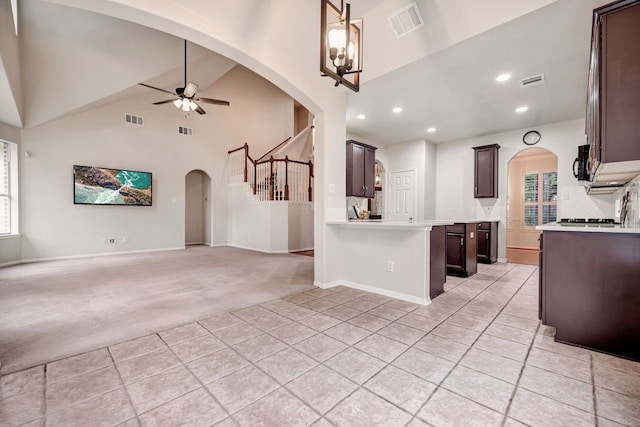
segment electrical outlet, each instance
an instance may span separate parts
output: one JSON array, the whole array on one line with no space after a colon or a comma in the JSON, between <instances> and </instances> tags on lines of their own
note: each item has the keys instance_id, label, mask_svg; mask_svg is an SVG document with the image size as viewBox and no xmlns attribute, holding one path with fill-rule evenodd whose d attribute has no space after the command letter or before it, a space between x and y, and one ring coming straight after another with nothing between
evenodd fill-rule
<instances>
[{"instance_id":1,"label":"electrical outlet","mask_svg":"<svg viewBox=\"0 0 640 427\"><path fill-rule=\"evenodd\" d=\"M117 243L117 239L115 237L112 237L108 238L109 245L110 244L115 244Z\"/></svg>"},{"instance_id":2,"label":"electrical outlet","mask_svg":"<svg viewBox=\"0 0 640 427\"><path fill-rule=\"evenodd\" d=\"M123 236L122 238L122 242L124 243L128 243L129 241L129 237L127 236Z\"/></svg>"},{"instance_id":3,"label":"electrical outlet","mask_svg":"<svg viewBox=\"0 0 640 427\"><path fill-rule=\"evenodd\" d=\"M389 272L393 272L394 270L394 262L392 261L388 261L387 264L387 271Z\"/></svg>"}]
</instances>

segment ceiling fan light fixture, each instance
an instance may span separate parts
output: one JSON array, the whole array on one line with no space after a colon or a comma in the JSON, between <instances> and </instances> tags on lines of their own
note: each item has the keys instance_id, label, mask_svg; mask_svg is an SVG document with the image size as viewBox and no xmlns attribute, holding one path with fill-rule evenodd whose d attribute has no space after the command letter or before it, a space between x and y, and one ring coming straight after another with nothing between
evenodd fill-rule
<instances>
[{"instance_id":1,"label":"ceiling fan light fixture","mask_svg":"<svg viewBox=\"0 0 640 427\"><path fill-rule=\"evenodd\" d=\"M198 105L194 102L190 100L189 103L189 108L192 110L196 110L198 107Z\"/></svg>"},{"instance_id":2,"label":"ceiling fan light fixture","mask_svg":"<svg viewBox=\"0 0 640 427\"><path fill-rule=\"evenodd\" d=\"M182 106L182 101L179 97L178 99L174 100L173 103L177 108L181 108Z\"/></svg>"},{"instance_id":3,"label":"ceiling fan light fixture","mask_svg":"<svg viewBox=\"0 0 640 427\"><path fill-rule=\"evenodd\" d=\"M183 111L188 112L191 110L190 107L190 102L189 100L185 98L186 99L182 99L181 108Z\"/></svg>"}]
</instances>

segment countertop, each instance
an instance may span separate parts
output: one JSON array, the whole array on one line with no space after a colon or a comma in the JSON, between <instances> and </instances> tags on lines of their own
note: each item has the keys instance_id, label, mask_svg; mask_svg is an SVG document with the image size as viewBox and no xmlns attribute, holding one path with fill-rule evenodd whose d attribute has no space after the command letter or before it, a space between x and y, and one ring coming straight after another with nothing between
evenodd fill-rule
<instances>
[{"instance_id":1,"label":"countertop","mask_svg":"<svg viewBox=\"0 0 640 427\"><path fill-rule=\"evenodd\" d=\"M562 226L556 223L551 224L547 224L539 226L536 226L536 230L543 231L577 232L606 233L640 234L640 228L626 228L618 225L612 226L601 226L578 224Z\"/></svg>"},{"instance_id":2,"label":"countertop","mask_svg":"<svg viewBox=\"0 0 640 427\"><path fill-rule=\"evenodd\" d=\"M348 221L327 221L326 225L333 225L350 228L359 229L397 230L418 231L430 230L434 226L449 225L453 224L453 221L436 220L408 222L398 222L375 220L350 220Z\"/></svg>"},{"instance_id":3,"label":"countertop","mask_svg":"<svg viewBox=\"0 0 640 427\"><path fill-rule=\"evenodd\" d=\"M451 223L474 223L493 222L500 222L500 220L499 219L485 218L483 219L462 219L448 220L450 224Z\"/></svg>"}]
</instances>

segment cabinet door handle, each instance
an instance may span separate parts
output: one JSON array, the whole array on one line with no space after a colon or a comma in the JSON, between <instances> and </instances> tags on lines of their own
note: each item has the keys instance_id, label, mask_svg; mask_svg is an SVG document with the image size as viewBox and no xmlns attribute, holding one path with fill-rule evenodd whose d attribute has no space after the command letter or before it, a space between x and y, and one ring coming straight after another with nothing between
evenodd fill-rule
<instances>
[{"instance_id":1,"label":"cabinet door handle","mask_svg":"<svg viewBox=\"0 0 640 427\"><path fill-rule=\"evenodd\" d=\"M488 240L489 238L489 234L487 234L489 233L485 234L486 239Z\"/></svg>"},{"instance_id":2,"label":"cabinet door handle","mask_svg":"<svg viewBox=\"0 0 640 427\"><path fill-rule=\"evenodd\" d=\"M464 246L464 238L461 238L461 246Z\"/></svg>"},{"instance_id":3,"label":"cabinet door handle","mask_svg":"<svg viewBox=\"0 0 640 427\"><path fill-rule=\"evenodd\" d=\"M479 187L475 186L475 193L477 196L478 192L478 188Z\"/></svg>"}]
</instances>

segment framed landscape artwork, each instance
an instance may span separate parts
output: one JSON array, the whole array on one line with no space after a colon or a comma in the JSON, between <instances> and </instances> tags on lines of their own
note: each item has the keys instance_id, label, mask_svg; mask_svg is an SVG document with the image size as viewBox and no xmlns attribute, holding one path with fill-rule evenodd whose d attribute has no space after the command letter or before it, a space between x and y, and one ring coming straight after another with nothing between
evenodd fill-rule
<instances>
[{"instance_id":1,"label":"framed landscape artwork","mask_svg":"<svg viewBox=\"0 0 640 427\"><path fill-rule=\"evenodd\" d=\"M152 206L152 174L147 172L74 165L73 169L74 177L74 204L93 205L117 205Z\"/></svg>"}]
</instances>

